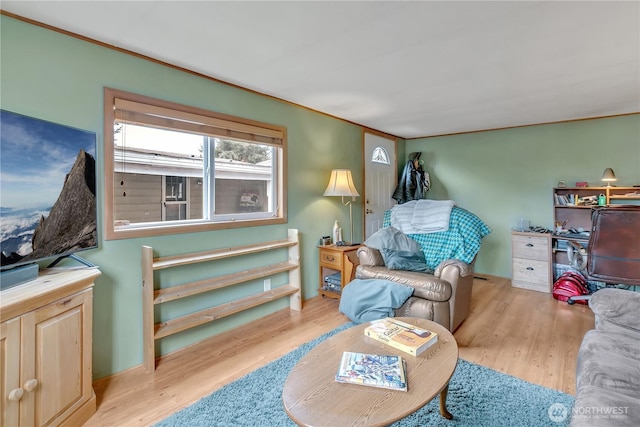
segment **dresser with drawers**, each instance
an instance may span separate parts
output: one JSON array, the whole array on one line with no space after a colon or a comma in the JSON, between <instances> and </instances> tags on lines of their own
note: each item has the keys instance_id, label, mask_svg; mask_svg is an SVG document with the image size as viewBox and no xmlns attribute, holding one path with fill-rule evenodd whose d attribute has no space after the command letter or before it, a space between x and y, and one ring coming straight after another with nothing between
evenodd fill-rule
<instances>
[{"instance_id":1,"label":"dresser with drawers","mask_svg":"<svg viewBox=\"0 0 640 427\"><path fill-rule=\"evenodd\" d=\"M551 256L551 235L547 233L537 233L512 231L512 286L542 292L551 293L552 289L553 278Z\"/></svg>"}]
</instances>

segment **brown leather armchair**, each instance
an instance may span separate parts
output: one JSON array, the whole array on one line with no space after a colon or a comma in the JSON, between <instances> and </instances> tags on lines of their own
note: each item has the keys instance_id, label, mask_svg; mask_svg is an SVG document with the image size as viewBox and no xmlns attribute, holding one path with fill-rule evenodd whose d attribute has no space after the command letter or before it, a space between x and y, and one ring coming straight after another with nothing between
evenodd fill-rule
<instances>
[{"instance_id":1,"label":"brown leather armchair","mask_svg":"<svg viewBox=\"0 0 640 427\"><path fill-rule=\"evenodd\" d=\"M459 260L451 259L443 261L438 265L433 274L419 272L399 270L392 270L386 267L381 253L376 249L362 245L357 251L360 264L356 267L356 279L383 279L414 287L414 294L399 308L395 310L395 316L418 317L437 322L452 332L456 330L466 317L469 311L473 281L473 264L467 264Z\"/></svg>"}]
</instances>

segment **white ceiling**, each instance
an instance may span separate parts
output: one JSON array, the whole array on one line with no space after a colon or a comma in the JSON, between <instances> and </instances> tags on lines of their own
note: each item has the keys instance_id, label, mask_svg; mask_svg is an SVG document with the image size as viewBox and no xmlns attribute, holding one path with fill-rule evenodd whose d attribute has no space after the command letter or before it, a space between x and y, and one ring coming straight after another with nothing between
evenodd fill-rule
<instances>
[{"instance_id":1,"label":"white ceiling","mask_svg":"<svg viewBox=\"0 0 640 427\"><path fill-rule=\"evenodd\" d=\"M224 81L404 138L408 138L629 113L640 112L640 2L586 1L558 2L420 1L336 1L277 1L2 1L0 7L6 11Z\"/></svg>"}]
</instances>

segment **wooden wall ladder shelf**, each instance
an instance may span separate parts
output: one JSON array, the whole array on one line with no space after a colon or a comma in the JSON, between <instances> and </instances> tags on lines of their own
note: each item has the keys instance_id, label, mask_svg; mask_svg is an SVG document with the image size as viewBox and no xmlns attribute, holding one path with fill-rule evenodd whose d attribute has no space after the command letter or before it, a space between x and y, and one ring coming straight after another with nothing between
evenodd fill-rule
<instances>
[{"instance_id":1,"label":"wooden wall ladder shelf","mask_svg":"<svg viewBox=\"0 0 640 427\"><path fill-rule=\"evenodd\" d=\"M153 248L149 246L142 246L143 329L143 363L147 373L155 372L155 342L160 339L185 330L288 296L290 300L290 309L299 311L301 307L300 258L298 229L288 229L288 239L270 241L242 246L178 255L161 257L154 257ZM288 247L288 260L280 263L250 269L165 288L157 288L154 278L155 271L169 268L213 261L274 250ZM156 322L154 306L179 299L275 275L284 272L289 272L289 283L232 301L172 319Z\"/></svg>"}]
</instances>

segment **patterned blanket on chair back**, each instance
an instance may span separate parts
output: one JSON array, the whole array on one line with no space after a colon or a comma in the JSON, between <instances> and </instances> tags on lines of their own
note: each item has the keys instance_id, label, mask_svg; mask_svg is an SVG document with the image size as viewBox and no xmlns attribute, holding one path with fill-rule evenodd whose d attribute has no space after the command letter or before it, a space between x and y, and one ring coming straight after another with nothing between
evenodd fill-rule
<instances>
[{"instance_id":1,"label":"patterned blanket on chair back","mask_svg":"<svg viewBox=\"0 0 640 427\"><path fill-rule=\"evenodd\" d=\"M443 261L447 259L458 259L469 264L473 261L480 248L482 239L492 231L482 220L472 213L464 209L454 206L451 212L449 230L442 232L419 234L408 234L409 237L418 242L424 253L427 265L434 269ZM387 227L391 225L391 211L385 211L383 226Z\"/></svg>"}]
</instances>

